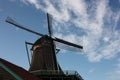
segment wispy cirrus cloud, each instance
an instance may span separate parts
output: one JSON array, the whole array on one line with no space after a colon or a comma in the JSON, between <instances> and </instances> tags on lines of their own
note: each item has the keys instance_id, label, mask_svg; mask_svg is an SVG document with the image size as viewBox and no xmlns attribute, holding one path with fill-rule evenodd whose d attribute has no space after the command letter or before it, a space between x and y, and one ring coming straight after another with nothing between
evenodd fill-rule
<instances>
[{"instance_id":1,"label":"wispy cirrus cloud","mask_svg":"<svg viewBox=\"0 0 120 80\"><path fill-rule=\"evenodd\" d=\"M120 29L117 27L120 20L120 10L116 11L112 11L111 7L109 4L109 0L90 0L89 2L82 0L70 0L72 1L66 0L59 0L55 1L51 0L20 0L25 3L34 5L37 9L42 10L51 14L52 16L53 14L54 22L55 20L54 25L53 25L56 31L55 34L55 36L66 39L66 40L77 43L78 44L82 44L84 47L84 51L85 51L84 55L85 55L88 57L89 61L94 62L100 61L102 59L110 59L116 56L120 52L119 47L120 49L120 39L119 35L120 33ZM81 43L81 39L83 40ZM64 27L64 31L63 29ZM119 29L116 29L117 28Z\"/></svg>"}]
</instances>

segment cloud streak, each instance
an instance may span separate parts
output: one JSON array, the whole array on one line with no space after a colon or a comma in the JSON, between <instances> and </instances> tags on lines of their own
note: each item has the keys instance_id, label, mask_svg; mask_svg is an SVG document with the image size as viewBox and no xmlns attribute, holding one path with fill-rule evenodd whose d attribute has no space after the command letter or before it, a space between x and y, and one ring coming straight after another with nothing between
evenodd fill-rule
<instances>
[{"instance_id":1,"label":"cloud streak","mask_svg":"<svg viewBox=\"0 0 120 80\"><path fill-rule=\"evenodd\" d=\"M72 1L66 0L56 0L58 1L50 0L20 0L23 2L31 5L31 4L35 6L37 10L38 9L49 13L52 15L53 15L54 21L53 25L56 31L55 34L55 36L66 39L66 40L77 43L78 44L82 44L84 47L85 51L84 55L85 55L88 57L89 61L94 62L100 61L102 59L110 59L116 56L120 52L119 47L120 49L120 39L119 35L120 33L120 29L116 29L120 20L120 10L116 11L112 11L111 7L109 4L109 0L90 0L89 2L82 0L70 0ZM81 40L81 39L83 39L82 43ZM62 29L64 28L65 30ZM72 38L71 40L69 39Z\"/></svg>"}]
</instances>

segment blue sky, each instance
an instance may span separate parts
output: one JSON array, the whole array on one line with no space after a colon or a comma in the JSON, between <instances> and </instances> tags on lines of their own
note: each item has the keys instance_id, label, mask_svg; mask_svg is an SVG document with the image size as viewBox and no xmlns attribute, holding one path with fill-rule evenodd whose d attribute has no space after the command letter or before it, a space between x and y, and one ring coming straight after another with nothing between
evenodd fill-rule
<instances>
[{"instance_id":1,"label":"blue sky","mask_svg":"<svg viewBox=\"0 0 120 80\"><path fill-rule=\"evenodd\" d=\"M30 68L29 67L26 53L24 44L25 40L33 43L40 37L35 35L17 28L13 27L9 24L5 22L6 17L8 17L8 16L12 18L20 24L26 26L26 27L41 33L46 34L48 33L47 30L46 14L47 12L51 14L53 18L53 32L55 37L58 37L83 46L84 48L84 52L65 51L61 49L61 51L57 55L58 61L63 69L64 70L77 70L85 80L120 80L120 47L120 0L0 0L0 38L1 36L0 43L0 57L20 66L26 69Z\"/></svg>"}]
</instances>

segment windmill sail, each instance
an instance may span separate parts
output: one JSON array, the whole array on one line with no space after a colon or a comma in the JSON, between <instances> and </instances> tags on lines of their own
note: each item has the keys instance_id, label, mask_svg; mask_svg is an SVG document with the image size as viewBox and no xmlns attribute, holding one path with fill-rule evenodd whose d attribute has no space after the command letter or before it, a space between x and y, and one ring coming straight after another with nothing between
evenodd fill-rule
<instances>
[{"instance_id":1,"label":"windmill sail","mask_svg":"<svg viewBox=\"0 0 120 80\"><path fill-rule=\"evenodd\" d=\"M27 31L40 36L44 36L44 35L34 31L27 28L19 24L15 21L9 17L7 17L7 19L5 21L15 26L16 27Z\"/></svg>"},{"instance_id":2,"label":"windmill sail","mask_svg":"<svg viewBox=\"0 0 120 80\"><path fill-rule=\"evenodd\" d=\"M78 52L83 52L83 49L81 48L76 47L72 46L62 43L55 41L54 41L56 45L57 50L58 49L61 49L69 51Z\"/></svg>"}]
</instances>

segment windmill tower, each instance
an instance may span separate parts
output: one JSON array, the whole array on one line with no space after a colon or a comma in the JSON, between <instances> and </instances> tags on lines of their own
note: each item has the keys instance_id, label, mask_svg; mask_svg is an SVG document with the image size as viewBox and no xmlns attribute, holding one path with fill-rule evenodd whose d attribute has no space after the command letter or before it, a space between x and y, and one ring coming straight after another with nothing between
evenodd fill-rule
<instances>
[{"instance_id":1,"label":"windmill tower","mask_svg":"<svg viewBox=\"0 0 120 80\"><path fill-rule=\"evenodd\" d=\"M33 53L32 58L30 65L29 72L43 79L44 80L83 80L79 74L75 71L75 72L76 73L72 74L68 71L63 71L57 61L56 56L56 49L54 41L55 43L55 41L59 43L61 43L67 45L71 47L74 47L79 49L83 49L83 47L79 45L63 40L55 37L55 38L52 37L52 33L51 26L52 28L51 20L52 22L51 17L48 13L47 15L48 29L48 33L50 34L46 35L42 34L29 29L24 27L20 25L10 18L7 18L6 21L7 22L15 26L16 27L20 28L27 31L35 34L39 36L42 36L33 44L32 45L32 49Z\"/></svg>"}]
</instances>

